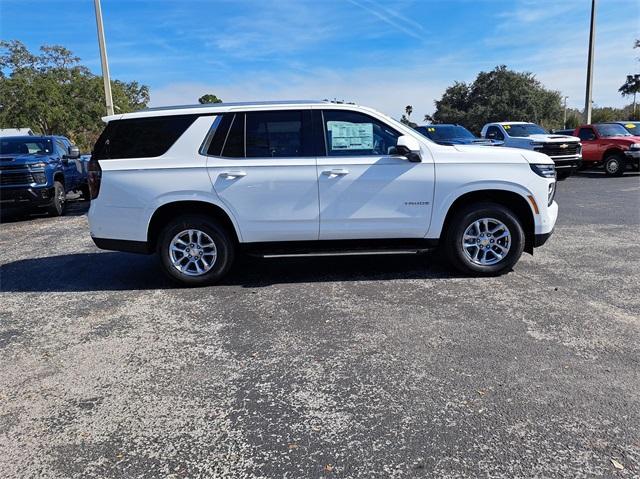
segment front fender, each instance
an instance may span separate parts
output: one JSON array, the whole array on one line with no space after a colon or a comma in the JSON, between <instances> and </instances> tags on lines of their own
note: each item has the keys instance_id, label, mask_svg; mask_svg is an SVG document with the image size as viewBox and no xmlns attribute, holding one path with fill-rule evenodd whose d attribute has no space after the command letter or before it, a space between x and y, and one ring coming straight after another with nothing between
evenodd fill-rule
<instances>
[{"instance_id":1,"label":"front fender","mask_svg":"<svg viewBox=\"0 0 640 479\"><path fill-rule=\"evenodd\" d=\"M429 238L439 238L442 232L443 225L449 211L455 201L466 194L491 190L515 193L523 197L529 206L533 214L528 196L534 196L532 191L520 184L511 181L501 180L481 180L468 182L458 186L451 190L440 194L436 190L436 197L431 224L426 237Z\"/></svg>"}]
</instances>

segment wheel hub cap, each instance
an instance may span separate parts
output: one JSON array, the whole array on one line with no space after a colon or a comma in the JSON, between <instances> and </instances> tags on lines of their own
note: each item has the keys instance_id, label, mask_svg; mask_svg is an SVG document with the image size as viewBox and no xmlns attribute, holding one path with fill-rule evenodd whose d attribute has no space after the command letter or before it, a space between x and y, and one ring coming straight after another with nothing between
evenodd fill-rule
<instances>
[{"instance_id":1,"label":"wheel hub cap","mask_svg":"<svg viewBox=\"0 0 640 479\"><path fill-rule=\"evenodd\" d=\"M209 235L202 231L195 229L189 229L181 232L174 236L169 246L169 257L173 267L182 273L191 276L198 276L207 273L214 265L217 259L217 249L214 241Z\"/></svg>"},{"instance_id":2,"label":"wheel hub cap","mask_svg":"<svg viewBox=\"0 0 640 479\"><path fill-rule=\"evenodd\" d=\"M484 266L488 266L496 264L504 259L507 255L511 246L511 235L509 230L504 223L493 218L482 218L475 221L468 226L465 231L462 240L462 245L465 256L473 263Z\"/></svg>"}]
</instances>

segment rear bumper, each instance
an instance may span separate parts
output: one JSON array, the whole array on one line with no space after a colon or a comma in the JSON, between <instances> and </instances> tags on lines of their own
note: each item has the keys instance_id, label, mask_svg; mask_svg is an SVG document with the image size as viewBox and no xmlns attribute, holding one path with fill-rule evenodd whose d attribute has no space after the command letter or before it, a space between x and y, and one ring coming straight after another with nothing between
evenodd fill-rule
<instances>
[{"instance_id":1,"label":"rear bumper","mask_svg":"<svg viewBox=\"0 0 640 479\"><path fill-rule=\"evenodd\" d=\"M97 247L104 250L117 251L141 254L150 254L148 242L144 241L139 241L123 240L103 238L99 238L91 237Z\"/></svg>"},{"instance_id":2,"label":"rear bumper","mask_svg":"<svg viewBox=\"0 0 640 479\"><path fill-rule=\"evenodd\" d=\"M3 209L26 208L50 205L54 194L54 187L26 187L10 188L4 187L0 189L0 205Z\"/></svg>"}]
</instances>

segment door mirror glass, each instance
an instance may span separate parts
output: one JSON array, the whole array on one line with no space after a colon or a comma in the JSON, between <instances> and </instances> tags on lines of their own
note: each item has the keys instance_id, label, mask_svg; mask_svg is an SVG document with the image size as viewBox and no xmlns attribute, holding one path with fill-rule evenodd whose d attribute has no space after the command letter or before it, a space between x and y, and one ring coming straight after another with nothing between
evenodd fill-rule
<instances>
[{"instance_id":1,"label":"door mirror glass","mask_svg":"<svg viewBox=\"0 0 640 479\"><path fill-rule=\"evenodd\" d=\"M420 145L419 141L415 138L411 136L407 135L403 135L398 138L397 142L396 149L397 154L404 156L411 162L421 162L420 149Z\"/></svg>"},{"instance_id":2,"label":"door mirror glass","mask_svg":"<svg viewBox=\"0 0 640 479\"><path fill-rule=\"evenodd\" d=\"M73 145L69 147L69 151L67 155L65 155L66 159L76 159L80 157L80 152L78 147L74 145Z\"/></svg>"}]
</instances>

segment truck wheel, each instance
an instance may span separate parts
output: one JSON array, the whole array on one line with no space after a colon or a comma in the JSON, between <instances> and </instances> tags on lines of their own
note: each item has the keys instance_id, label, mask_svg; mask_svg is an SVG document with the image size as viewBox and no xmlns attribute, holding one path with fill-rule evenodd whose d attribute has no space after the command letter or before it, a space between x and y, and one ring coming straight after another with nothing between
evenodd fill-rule
<instances>
[{"instance_id":1,"label":"truck wheel","mask_svg":"<svg viewBox=\"0 0 640 479\"><path fill-rule=\"evenodd\" d=\"M524 249L525 243L525 236L521 223L512 211L499 204L489 202L470 205L457 212L450 223L444 237L444 244L445 254L453 266L464 273L482 276L494 276L509 270L519 259Z\"/></svg>"},{"instance_id":2,"label":"truck wheel","mask_svg":"<svg viewBox=\"0 0 640 479\"><path fill-rule=\"evenodd\" d=\"M216 221L201 215L185 215L177 218L168 223L161 232L158 243L158 254L165 273L172 279L186 286L199 286L212 284L220 280L233 264L235 246L228 231Z\"/></svg>"},{"instance_id":3,"label":"truck wheel","mask_svg":"<svg viewBox=\"0 0 640 479\"><path fill-rule=\"evenodd\" d=\"M53 217L60 216L64 213L66 202L66 193L63 184L59 181L54 181L54 191L53 198L47 210L48 214Z\"/></svg>"},{"instance_id":4,"label":"truck wheel","mask_svg":"<svg viewBox=\"0 0 640 479\"><path fill-rule=\"evenodd\" d=\"M608 176L612 176L619 177L623 175L626 167L625 160L621 155L616 153L612 153L607 156L604 160L604 166L605 172Z\"/></svg>"}]
</instances>

